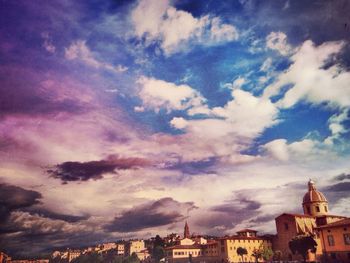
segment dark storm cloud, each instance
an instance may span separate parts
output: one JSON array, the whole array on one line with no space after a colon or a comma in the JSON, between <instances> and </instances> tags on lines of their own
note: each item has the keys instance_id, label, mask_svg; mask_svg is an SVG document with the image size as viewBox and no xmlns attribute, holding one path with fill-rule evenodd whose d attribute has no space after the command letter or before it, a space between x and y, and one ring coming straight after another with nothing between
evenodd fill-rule
<instances>
[{"instance_id":1,"label":"dark storm cloud","mask_svg":"<svg viewBox=\"0 0 350 263\"><path fill-rule=\"evenodd\" d=\"M133 169L150 164L147 160L139 158L120 158L117 156L110 156L105 160L94 161L84 162L75 162L71 161L62 163L55 166L51 169L47 170L48 174L57 179L61 179L65 183L72 181L86 181L90 179L102 179L104 174L111 173L116 173L115 170L122 170Z\"/></svg>"},{"instance_id":2,"label":"dark storm cloud","mask_svg":"<svg viewBox=\"0 0 350 263\"><path fill-rule=\"evenodd\" d=\"M258 213L257 211L262 205L258 202L239 195L237 199L228 201L223 204L211 207L205 217L197 221L198 225L213 229L211 234L215 234L222 233L223 230L233 228L237 224L241 223L242 221L250 218Z\"/></svg>"},{"instance_id":3,"label":"dark storm cloud","mask_svg":"<svg viewBox=\"0 0 350 263\"><path fill-rule=\"evenodd\" d=\"M277 215L275 214L267 214L269 215L264 215L258 216L255 218L249 221L252 223L259 223L257 224L263 223L270 222L270 221L275 219Z\"/></svg>"},{"instance_id":4,"label":"dark storm cloud","mask_svg":"<svg viewBox=\"0 0 350 263\"><path fill-rule=\"evenodd\" d=\"M13 256L20 256L29 257L36 256L40 253L47 252L51 252L56 249L62 249L68 247L81 247L81 246L94 244L108 237L108 233L104 233L100 231L94 231L98 227L97 223L81 222L77 223L71 222L65 222L40 216L36 214L32 215L26 212L16 211L11 216L11 221L7 222L5 231L0 232L0 247L9 253ZM17 235L13 235L14 231Z\"/></svg>"},{"instance_id":5,"label":"dark storm cloud","mask_svg":"<svg viewBox=\"0 0 350 263\"><path fill-rule=\"evenodd\" d=\"M131 209L114 218L113 222L106 226L107 231L124 232L130 232L137 231L153 227L163 226L166 225L183 220L185 219L189 211L196 208L193 202L181 203L171 198L164 198L159 200L144 204Z\"/></svg>"},{"instance_id":6,"label":"dark storm cloud","mask_svg":"<svg viewBox=\"0 0 350 263\"><path fill-rule=\"evenodd\" d=\"M330 185L320 190L322 191L330 204L336 204L340 199L350 197L350 190L349 192L350 186L350 182L342 182L331 185Z\"/></svg>"},{"instance_id":7,"label":"dark storm cloud","mask_svg":"<svg viewBox=\"0 0 350 263\"><path fill-rule=\"evenodd\" d=\"M350 182L342 182L340 183L339 183L329 186L326 188L324 189L328 192L345 192L350 190Z\"/></svg>"},{"instance_id":8,"label":"dark storm cloud","mask_svg":"<svg viewBox=\"0 0 350 263\"><path fill-rule=\"evenodd\" d=\"M341 181L345 180L350 179L350 174L347 174L343 173L339 175L334 178L336 181Z\"/></svg>"},{"instance_id":9,"label":"dark storm cloud","mask_svg":"<svg viewBox=\"0 0 350 263\"><path fill-rule=\"evenodd\" d=\"M23 208L29 207L39 203L39 199L43 196L38 192L30 190L23 189L23 188L11 185L4 184L0 184L0 223L6 220L12 211Z\"/></svg>"},{"instance_id":10,"label":"dark storm cloud","mask_svg":"<svg viewBox=\"0 0 350 263\"><path fill-rule=\"evenodd\" d=\"M82 220L85 220L89 218L90 217L85 215L83 216L78 216L74 215L62 214L51 211L44 208L30 207L32 208L23 209L23 211L27 212L33 215L37 215L41 217L46 218L61 220L72 223L78 222Z\"/></svg>"},{"instance_id":11,"label":"dark storm cloud","mask_svg":"<svg viewBox=\"0 0 350 263\"><path fill-rule=\"evenodd\" d=\"M203 160L188 162L184 162L180 161L174 164L172 164L168 166L166 166L166 169L177 170L179 170L186 174L195 175L195 174L204 173L214 173L213 168L218 161L218 158L214 157Z\"/></svg>"}]
</instances>

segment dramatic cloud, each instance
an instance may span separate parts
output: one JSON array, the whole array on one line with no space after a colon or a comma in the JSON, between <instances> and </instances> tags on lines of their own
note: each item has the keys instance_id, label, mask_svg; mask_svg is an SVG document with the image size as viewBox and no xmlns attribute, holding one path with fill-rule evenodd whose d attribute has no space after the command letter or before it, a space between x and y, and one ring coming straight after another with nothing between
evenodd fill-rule
<instances>
[{"instance_id":1,"label":"dramatic cloud","mask_svg":"<svg viewBox=\"0 0 350 263\"><path fill-rule=\"evenodd\" d=\"M241 196L236 199L228 201L220 205L214 206L210 208L206 214L207 215L205 218L201 218L197 220L197 225L204 226L211 229L212 234L222 233L226 231L232 230L236 225L241 223L241 222L250 218L254 215L258 214L258 209L261 207L260 203L246 198Z\"/></svg>"},{"instance_id":2,"label":"dramatic cloud","mask_svg":"<svg viewBox=\"0 0 350 263\"><path fill-rule=\"evenodd\" d=\"M149 228L162 226L181 221L188 217L188 213L192 210L196 208L192 202L181 203L171 198L162 198L162 199L152 202L137 206L130 210L125 211L120 215L115 218L112 223L105 227L110 231L125 232L131 232Z\"/></svg>"},{"instance_id":3,"label":"dramatic cloud","mask_svg":"<svg viewBox=\"0 0 350 263\"><path fill-rule=\"evenodd\" d=\"M291 107L301 100L305 100L315 104L327 103L333 106L342 107L350 107L350 89L348 84L350 80L350 73L339 64L333 62L331 66L326 67L327 62L334 60L334 56L339 54L344 46L344 42L327 42L317 46L310 40L304 42L296 53L291 57L292 63L290 67L283 73L279 75L277 81L270 86L264 91L264 95L269 97L278 95L283 87L291 84L292 86L282 97L278 102L279 106L285 108Z\"/></svg>"},{"instance_id":4,"label":"dramatic cloud","mask_svg":"<svg viewBox=\"0 0 350 263\"><path fill-rule=\"evenodd\" d=\"M126 71L128 68L121 65L113 66L112 64L100 61L96 59L92 52L88 47L86 44L86 41L80 40L77 41L72 43L69 47L65 49L65 58L68 60L79 60L91 67L98 68L106 69L110 71L118 73Z\"/></svg>"},{"instance_id":5,"label":"dramatic cloud","mask_svg":"<svg viewBox=\"0 0 350 263\"><path fill-rule=\"evenodd\" d=\"M348 179L350 179L350 174L343 173L335 177L335 180L342 181Z\"/></svg>"},{"instance_id":6,"label":"dramatic cloud","mask_svg":"<svg viewBox=\"0 0 350 263\"><path fill-rule=\"evenodd\" d=\"M29 207L35 204L38 204L42 196L39 192L24 189L16 186L4 184L0 184L0 221L6 220L10 213L15 210L18 209Z\"/></svg>"},{"instance_id":7,"label":"dramatic cloud","mask_svg":"<svg viewBox=\"0 0 350 263\"><path fill-rule=\"evenodd\" d=\"M119 170L134 169L138 167L144 166L149 163L146 160L138 158L121 158L117 156L109 156L106 160L83 162L66 162L57 165L51 169L47 170L48 174L55 178L60 179L65 183L72 181L86 181L90 179L95 179L93 180L101 179L104 174L112 173L116 173L115 170Z\"/></svg>"},{"instance_id":8,"label":"dramatic cloud","mask_svg":"<svg viewBox=\"0 0 350 263\"><path fill-rule=\"evenodd\" d=\"M193 17L191 13L182 10L178 10L170 5L168 0L154 1L156 0L140 0L137 6L132 13L132 19L135 29L135 33L139 38L146 37L146 45L156 41L160 42L160 45L166 55L170 55L180 51L192 44L211 45L216 45L235 40L239 37L237 30L234 26L228 24L222 23L220 17L212 17L208 15L197 18Z\"/></svg>"}]
</instances>

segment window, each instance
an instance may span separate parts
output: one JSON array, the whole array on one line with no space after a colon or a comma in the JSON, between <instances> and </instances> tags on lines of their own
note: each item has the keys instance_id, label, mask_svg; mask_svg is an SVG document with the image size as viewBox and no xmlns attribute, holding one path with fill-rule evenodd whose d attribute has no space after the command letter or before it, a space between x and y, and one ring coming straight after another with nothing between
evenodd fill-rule
<instances>
[{"instance_id":1,"label":"window","mask_svg":"<svg viewBox=\"0 0 350 263\"><path fill-rule=\"evenodd\" d=\"M336 259L336 254L335 253L331 253L331 257L332 259Z\"/></svg>"},{"instance_id":2,"label":"window","mask_svg":"<svg viewBox=\"0 0 350 263\"><path fill-rule=\"evenodd\" d=\"M221 252L225 252L225 247L221 247Z\"/></svg>"},{"instance_id":3,"label":"window","mask_svg":"<svg viewBox=\"0 0 350 263\"><path fill-rule=\"evenodd\" d=\"M311 214L310 207L309 206L305 207L307 208L307 213L310 214Z\"/></svg>"},{"instance_id":4,"label":"window","mask_svg":"<svg viewBox=\"0 0 350 263\"><path fill-rule=\"evenodd\" d=\"M328 212L328 210L327 206L324 206L325 213L326 212Z\"/></svg>"},{"instance_id":5,"label":"window","mask_svg":"<svg viewBox=\"0 0 350 263\"><path fill-rule=\"evenodd\" d=\"M328 235L327 237L328 241L328 245L330 246L334 246L335 244L333 235Z\"/></svg>"},{"instance_id":6,"label":"window","mask_svg":"<svg viewBox=\"0 0 350 263\"><path fill-rule=\"evenodd\" d=\"M344 241L345 245L350 245L350 234L348 233L347 233L343 235L344 237Z\"/></svg>"},{"instance_id":7,"label":"window","mask_svg":"<svg viewBox=\"0 0 350 263\"><path fill-rule=\"evenodd\" d=\"M284 223L285 230L288 230L289 228L289 227L288 223Z\"/></svg>"},{"instance_id":8,"label":"window","mask_svg":"<svg viewBox=\"0 0 350 263\"><path fill-rule=\"evenodd\" d=\"M320 210L319 206L316 206L316 212L320 212Z\"/></svg>"}]
</instances>

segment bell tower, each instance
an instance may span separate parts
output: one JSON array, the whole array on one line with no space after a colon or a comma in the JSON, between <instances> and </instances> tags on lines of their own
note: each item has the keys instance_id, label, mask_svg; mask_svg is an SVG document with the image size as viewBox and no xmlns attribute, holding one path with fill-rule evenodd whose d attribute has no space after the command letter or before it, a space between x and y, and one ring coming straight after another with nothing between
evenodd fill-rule
<instances>
[{"instance_id":1,"label":"bell tower","mask_svg":"<svg viewBox=\"0 0 350 263\"><path fill-rule=\"evenodd\" d=\"M184 229L184 238L190 238L190 232L189 227L187 221L186 221Z\"/></svg>"}]
</instances>

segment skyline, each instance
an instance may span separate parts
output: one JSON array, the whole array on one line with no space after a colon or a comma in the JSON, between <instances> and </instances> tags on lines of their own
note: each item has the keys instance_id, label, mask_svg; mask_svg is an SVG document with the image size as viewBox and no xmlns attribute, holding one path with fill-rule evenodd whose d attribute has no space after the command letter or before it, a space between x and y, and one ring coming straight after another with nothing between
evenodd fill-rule
<instances>
[{"instance_id":1,"label":"skyline","mask_svg":"<svg viewBox=\"0 0 350 263\"><path fill-rule=\"evenodd\" d=\"M37 253L56 247L80 246L120 239L143 238L178 231L186 219L197 233L213 235L231 234L240 229L253 228L262 233L274 233L274 218L283 212L302 213L301 201L310 177L330 202L330 214L349 216L350 188L350 85L350 5L348 1L266 1L240 0L228 2L147 0L131 1L4 1L0 3L0 240L10 253ZM23 252L22 247L31 247Z\"/></svg>"}]
</instances>

